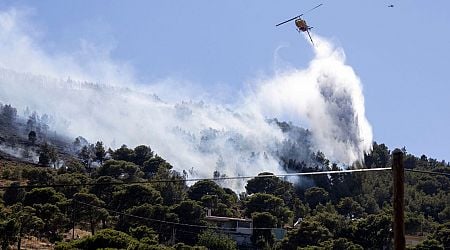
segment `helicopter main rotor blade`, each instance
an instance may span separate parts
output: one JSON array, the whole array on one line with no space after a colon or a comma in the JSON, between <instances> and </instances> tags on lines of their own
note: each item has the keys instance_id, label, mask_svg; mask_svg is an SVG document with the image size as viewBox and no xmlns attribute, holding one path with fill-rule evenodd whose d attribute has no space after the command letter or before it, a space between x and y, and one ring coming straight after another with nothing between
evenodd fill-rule
<instances>
[{"instance_id":1,"label":"helicopter main rotor blade","mask_svg":"<svg viewBox=\"0 0 450 250\"><path fill-rule=\"evenodd\" d=\"M309 10L304 13L305 14L309 13L310 12L323 5L322 3Z\"/></svg>"},{"instance_id":2,"label":"helicopter main rotor blade","mask_svg":"<svg viewBox=\"0 0 450 250\"><path fill-rule=\"evenodd\" d=\"M297 16L282 22L276 25L277 26L279 26L286 23L294 20L302 16L323 5L322 3L309 10L304 13L301 14Z\"/></svg>"},{"instance_id":3,"label":"helicopter main rotor blade","mask_svg":"<svg viewBox=\"0 0 450 250\"><path fill-rule=\"evenodd\" d=\"M288 22L293 21L293 20L298 18L302 16L304 14L300 14L302 15L297 16L282 22L278 24L275 25L278 26L279 26Z\"/></svg>"}]
</instances>

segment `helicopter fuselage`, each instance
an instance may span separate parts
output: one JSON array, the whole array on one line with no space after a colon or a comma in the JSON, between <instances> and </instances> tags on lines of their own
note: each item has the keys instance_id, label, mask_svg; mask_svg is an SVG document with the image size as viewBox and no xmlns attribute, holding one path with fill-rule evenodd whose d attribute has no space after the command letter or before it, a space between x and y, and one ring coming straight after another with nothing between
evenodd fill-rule
<instances>
[{"instance_id":1,"label":"helicopter fuselage","mask_svg":"<svg viewBox=\"0 0 450 250\"><path fill-rule=\"evenodd\" d=\"M308 31L309 30L309 26L307 25L306 21L300 18L299 18L295 20L295 24L298 30L304 32Z\"/></svg>"}]
</instances>

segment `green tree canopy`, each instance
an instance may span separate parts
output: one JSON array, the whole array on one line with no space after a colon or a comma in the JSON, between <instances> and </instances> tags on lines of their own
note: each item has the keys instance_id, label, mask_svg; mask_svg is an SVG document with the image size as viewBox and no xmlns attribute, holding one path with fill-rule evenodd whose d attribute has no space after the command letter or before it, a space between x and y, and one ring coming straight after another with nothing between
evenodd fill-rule
<instances>
[{"instance_id":1,"label":"green tree canopy","mask_svg":"<svg viewBox=\"0 0 450 250\"><path fill-rule=\"evenodd\" d=\"M90 230L92 234L94 234L97 226L102 220L104 223L109 215L108 211L104 208L105 204L102 200L99 199L96 195L88 193L76 193L73 197L73 202L74 202L73 206L76 208L74 214L76 221L81 222L87 222L90 226Z\"/></svg>"},{"instance_id":2,"label":"green tree canopy","mask_svg":"<svg viewBox=\"0 0 450 250\"><path fill-rule=\"evenodd\" d=\"M232 239L228 236L223 234L217 233L211 230L204 230L198 237L198 243L199 245L207 247L208 249L223 250L233 250L237 249L237 243Z\"/></svg>"},{"instance_id":3,"label":"green tree canopy","mask_svg":"<svg viewBox=\"0 0 450 250\"><path fill-rule=\"evenodd\" d=\"M276 196L284 200L285 204L294 210L295 204L299 203L297 196L293 187L292 183L283 180L278 177L274 176L272 177L261 177L250 179L245 187L248 194L261 193L271 194ZM271 173L267 172L263 172L257 176L261 176L274 175Z\"/></svg>"},{"instance_id":4,"label":"green tree canopy","mask_svg":"<svg viewBox=\"0 0 450 250\"><path fill-rule=\"evenodd\" d=\"M320 243L327 240L332 236L328 229L323 226L318 222L314 221L304 220L299 224L298 228L294 229L293 231L289 232L287 238L284 239L282 243L282 249L293 250L297 249L297 247L316 246Z\"/></svg>"},{"instance_id":5,"label":"green tree canopy","mask_svg":"<svg viewBox=\"0 0 450 250\"><path fill-rule=\"evenodd\" d=\"M23 188L16 188L14 187L20 186L20 182L13 182L10 184L10 188L7 188L3 194L3 200L5 204L5 205L9 206L14 204L18 202L22 202L26 192L25 191Z\"/></svg>"},{"instance_id":6,"label":"green tree canopy","mask_svg":"<svg viewBox=\"0 0 450 250\"><path fill-rule=\"evenodd\" d=\"M64 195L60 193L56 192L54 188L35 188L28 192L26 193L24 199L24 205L29 206L31 206L35 204L56 204L65 201Z\"/></svg>"},{"instance_id":7,"label":"green tree canopy","mask_svg":"<svg viewBox=\"0 0 450 250\"><path fill-rule=\"evenodd\" d=\"M285 205L282 199L270 194L257 193L248 197L244 202L246 208L245 212L247 216L251 216L254 212L267 212L271 214L276 217L278 221L276 225L281 226L285 223L289 222L290 219L292 219L293 213Z\"/></svg>"},{"instance_id":8,"label":"green tree canopy","mask_svg":"<svg viewBox=\"0 0 450 250\"><path fill-rule=\"evenodd\" d=\"M140 166L144 166L144 162L148 161L149 160L153 157L153 152L150 147L149 147L145 145L140 145L134 148L134 158L133 162L138 165Z\"/></svg>"},{"instance_id":9,"label":"green tree canopy","mask_svg":"<svg viewBox=\"0 0 450 250\"><path fill-rule=\"evenodd\" d=\"M94 153L96 162L97 161L101 163L99 164L102 164L105 158L106 152L106 151L103 145L103 142L99 141L97 141L94 147Z\"/></svg>"},{"instance_id":10,"label":"green tree canopy","mask_svg":"<svg viewBox=\"0 0 450 250\"><path fill-rule=\"evenodd\" d=\"M138 166L131 162L129 162L121 160L109 160L105 162L104 163L104 164L97 169L97 171L96 175L100 177L103 176L110 176L115 178L119 178L124 180L142 177L143 175Z\"/></svg>"},{"instance_id":11,"label":"green tree canopy","mask_svg":"<svg viewBox=\"0 0 450 250\"><path fill-rule=\"evenodd\" d=\"M124 144L118 149L113 152L112 155L111 155L114 160L120 161L133 162L133 161L135 157L134 151L131 149L130 149Z\"/></svg>"},{"instance_id":12,"label":"green tree canopy","mask_svg":"<svg viewBox=\"0 0 450 250\"><path fill-rule=\"evenodd\" d=\"M267 212L258 213L260 212L255 212L252 214L253 226L255 228L269 228L267 229L254 229L251 237L253 244L259 248L264 249L269 249L273 247L274 241L274 236L270 228L275 228L277 224L277 218Z\"/></svg>"},{"instance_id":13,"label":"green tree canopy","mask_svg":"<svg viewBox=\"0 0 450 250\"><path fill-rule=\"evenodd\" d=\"M366 249L381 249L391 244L391 224L392 224L390 216L383 213L378 214L371 214L364 218L357 221L354 230L354 242L361 245Z\"/></svg>"},{"instance_id":14,"label":"green tree canopy","mask_svg":"<svg viewBox=\"0 0 450 250\"><path fill-rule=\"evenodd\" d=\"M307 189L305 192L305 199L311 208L315 208L318 204L322 204L323 206L328 200L329 202L329 194L325 189L318 187L314 187Z\"/></svg>"},{"instance_id":15,"label":"green tree canopy","mask_svg":"<svg viewBox=\"0 0 450 250\"><path fill-rule=\"evenodd\" d=\"M143 184L133 184L131 185L127 185L122 187L117 191L113 193L112 202L113 207L118 210L122 210L130 208L147 203L150 204L162 204L162 198L159 192L149 185Z\"/></svg>"}]
</instances>

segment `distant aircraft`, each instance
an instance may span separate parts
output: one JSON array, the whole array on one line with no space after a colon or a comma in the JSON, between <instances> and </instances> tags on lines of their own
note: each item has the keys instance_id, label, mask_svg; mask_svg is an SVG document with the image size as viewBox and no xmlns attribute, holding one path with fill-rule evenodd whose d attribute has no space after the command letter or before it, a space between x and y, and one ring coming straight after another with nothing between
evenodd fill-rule
<instances>
[{"instance_id":1,"label":"distant aircraft","mask_svg":"<svg viewBox=\"0 0 450 250\"><path fill-rule=\"evenodd\" d=\"M395 6L392 4L387 6L393 8Z\"/></svg>"},{"instance_id":2,"label":"distant aircraft","mask_svg":"<svg viewBox=\"0 0 450 250\"><path fill-rule=\"evenodd\" d=\"M313 28L313 27L308 26L305 20L301 18L301 16L323 5L324 4L320 4L315 7L311 9L304 13L292 18L282 22L276 25L277 26L279 26L288 22L295 20L295 24L298 32L307 32L308 35L313 45L314 45L314 43L311 37L309 30Z\"/></svg>"}]
</instances>

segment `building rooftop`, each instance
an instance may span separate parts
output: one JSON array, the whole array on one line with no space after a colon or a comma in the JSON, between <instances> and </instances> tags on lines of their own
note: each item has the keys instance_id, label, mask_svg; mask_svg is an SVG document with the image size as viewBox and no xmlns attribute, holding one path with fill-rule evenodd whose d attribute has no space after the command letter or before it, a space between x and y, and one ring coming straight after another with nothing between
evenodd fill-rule
<instances>
[{"instance_id":1,"label":"building rooftop","mask_svg":"<svg viewBox=\"0 0 450 250\"><path fill-rule=\"evenodd\" d=\"M227 217L213 216L206 216L205 219L211 221L225 222L226 221L235 221L248 222L252 222L252 219L242 218Z\"/></svg>"}]
</instances>

